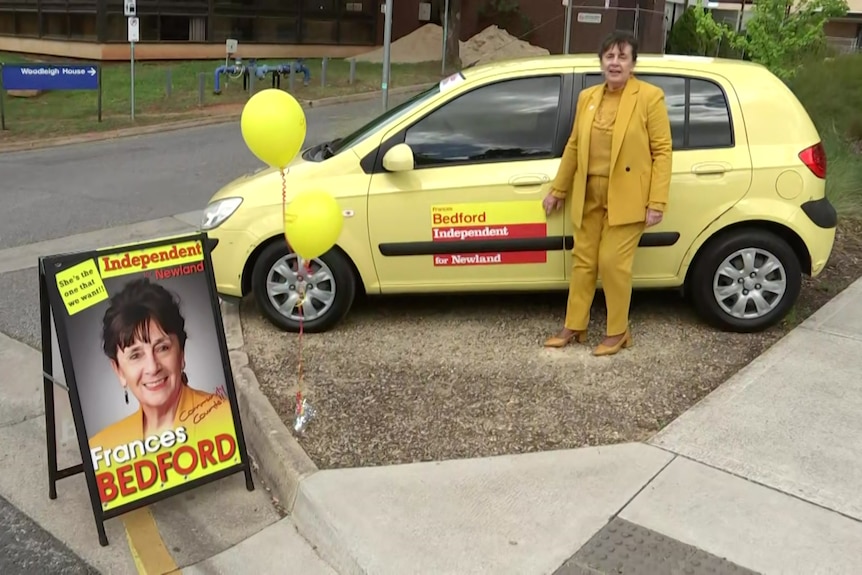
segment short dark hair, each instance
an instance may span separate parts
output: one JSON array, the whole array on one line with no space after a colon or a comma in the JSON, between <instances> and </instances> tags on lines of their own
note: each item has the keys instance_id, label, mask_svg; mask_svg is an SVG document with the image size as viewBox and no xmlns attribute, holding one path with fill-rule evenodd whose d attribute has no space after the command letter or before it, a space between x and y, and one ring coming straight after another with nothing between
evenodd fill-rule
<instances>
[{"instance_id":1,"label":"short dark hair","mask_svg":"<svg viewBox=\"0 0 862 575\"><path fill-rule=\"evenodd\" d=\"M615 31L608 35L603 41L599 49L598 54L600 60L606 52L617 46L621 51L626 44L631 47L632 60L637 62L638 48L638 42L636 37L630 33L625 31Z\"/></svg>"},{"instance_id":2,"label":"short dark hair","mask_svg":"<svg viewBox=\"0 0 862 575\"><path fill-rule=\"evenodd\" d=\"M106 355L116 362L118 349L122 350L131 345L136 338L149 343L149 320L155 320L167 334L178 336L181 349L184 349L187 336L185 329L185 321L180 311L178 298L161 285L151 283L147 277L128 282L121 291L113 296L103 318L103 348Z\"/></svg>"}]
</instances>

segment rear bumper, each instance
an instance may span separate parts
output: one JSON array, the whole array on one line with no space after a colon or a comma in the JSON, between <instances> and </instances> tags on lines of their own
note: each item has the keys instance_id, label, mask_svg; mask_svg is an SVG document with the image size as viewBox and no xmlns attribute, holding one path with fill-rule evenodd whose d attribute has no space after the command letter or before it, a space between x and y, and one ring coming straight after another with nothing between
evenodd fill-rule
<instances>
[{"instance_id":1,"label":"rear bumper","mask_svg":"<svg viewBox=\"0 0 862 575\"><path fill-rule=\"evenodd\" d=\"M833 229L837 227L837 213L834 207L828 199L825 197L818 200L814 200L806 202L801 205L801 209L818 228L829 229Z\"/></svg>"}]
</instances>

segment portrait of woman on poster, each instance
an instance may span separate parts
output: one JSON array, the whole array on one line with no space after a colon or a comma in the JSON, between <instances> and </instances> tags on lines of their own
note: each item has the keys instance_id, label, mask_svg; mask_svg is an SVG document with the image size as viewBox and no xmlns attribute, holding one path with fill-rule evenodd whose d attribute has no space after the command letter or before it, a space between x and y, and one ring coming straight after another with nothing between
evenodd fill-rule
<instances>
[{"instance_id":1,"label":"portrait of woman on poster","mask_svg":"<svg viewBox=\"0 0 862 575\"><path fill-rule=\"evenodd\" d=\"M573 127L550 192L542 202L548 215L570 199L574 232L573 266L563 330L545 341L545 347L560 348L574 341L585 344L590 314L598 278L602 281L607 310L606 336L592 352L598 356L614 355L633 343L629 323L633 260L644 229L659 224L667 207L672 170L672 140L670 123L663 89L638 79L633 74L638 54L637 40L629 33L617 32L606 37L598 52L604 83L580 91Z\"/></svg>"},{"instance_id":2,"label":"portrait of woman on poster","mask_svg":"<svg viewBox=\"0 0 862 575\"><path fill-rule=\"evenodd\" d=\"M138 440L184 425L190 438L202 433L234 432L230 403L226 397L196 389L190 385L186 372L185 352L187 337L184 318L174 295L162 286L144 278L128 282L122 290L113 296L102 320L103 351L108 358L119 383L115 389L105 388L104 393L123 393L125 403L129 405L131 393L139 407L135 413L106 427L90 438L90 446L104 449Z\"/></svg>"}]
</instances>

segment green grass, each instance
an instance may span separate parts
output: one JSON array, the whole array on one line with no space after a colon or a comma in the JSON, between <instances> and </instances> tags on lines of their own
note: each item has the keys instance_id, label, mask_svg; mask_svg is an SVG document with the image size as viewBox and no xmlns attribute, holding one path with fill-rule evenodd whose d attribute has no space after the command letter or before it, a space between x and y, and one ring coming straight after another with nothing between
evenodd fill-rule
<instances>
[{"instance_id":1,"label":"green grass","mask_svg":"<svg viewBox=\"0 0 862 575\"><path fill-rule=\"evenodd\" d=\"M97 94L93 92L48 92L30 98L5 96L7 133L0 134L0 141L4 140L59 136L127 127L131 125L131 66L127 63L102 63L102 123L97 123ZM228 106L238 110L251 94L243 90L242 81L220 76L221 95L213 94L215 69L225 60L172 62L135 62L135 124L149 124L193 117ZM350 62L340 59L328 60L325 86L321 85L322 60L318 59L305 59L312 76L309 86L304 86L300 74L295 75L293 95L299 99L311 100L380 90L382 64L357 63L354 84L349 83ZM390 88L429 83L440 80L440 63L391 66ZM13 54L0 53L0 62L15 63L36 60ZM255 79L255 91L271 87L271 76L262 81ZM199 102L199 78L200 73L205 74L203 106ZM275 64L286 60L260 60L257 62ZM281 88L287 90L289 80L282 77ZM69 62L52 58L42 58L47 62ZM168 77L172 86L168 94Z\"/></svg>"},{"instance_id":2,"label":"green grass","mask_svg":"<svg viewBox=\"0 0 862 575\"><path fill-rule=\"evenodd\" d=\"M822 138L826 149L828 165L827 178L827 194L841 216L862 218L862 136L862 54L852 54L824 60L818 59L807 62L789 85L811 116Z\"/></svg>"}]
</instances>

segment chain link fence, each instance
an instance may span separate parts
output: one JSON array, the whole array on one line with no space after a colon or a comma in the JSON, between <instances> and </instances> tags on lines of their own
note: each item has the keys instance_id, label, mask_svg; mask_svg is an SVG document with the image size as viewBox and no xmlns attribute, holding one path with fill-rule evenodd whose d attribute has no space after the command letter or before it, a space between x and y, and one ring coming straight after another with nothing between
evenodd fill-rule
<instances>
[{"instance_id":1,"label":"chain link fence","mask_svg":"<svg viewBox=\"0 0 862 575\"><path fill-rule=\"evenodd\" d=\"M569 53L592 52L597 50L603 38L610 33L616 31L627 31L637 38L640 53L663 53L666 39L666 19L664 11L639 6L635 7L621 6L619 0L587 0L577 5L573 5L571 14L569 48ZM655 1L646 2L654 7Z\"/></svg>"}]
</instances>

